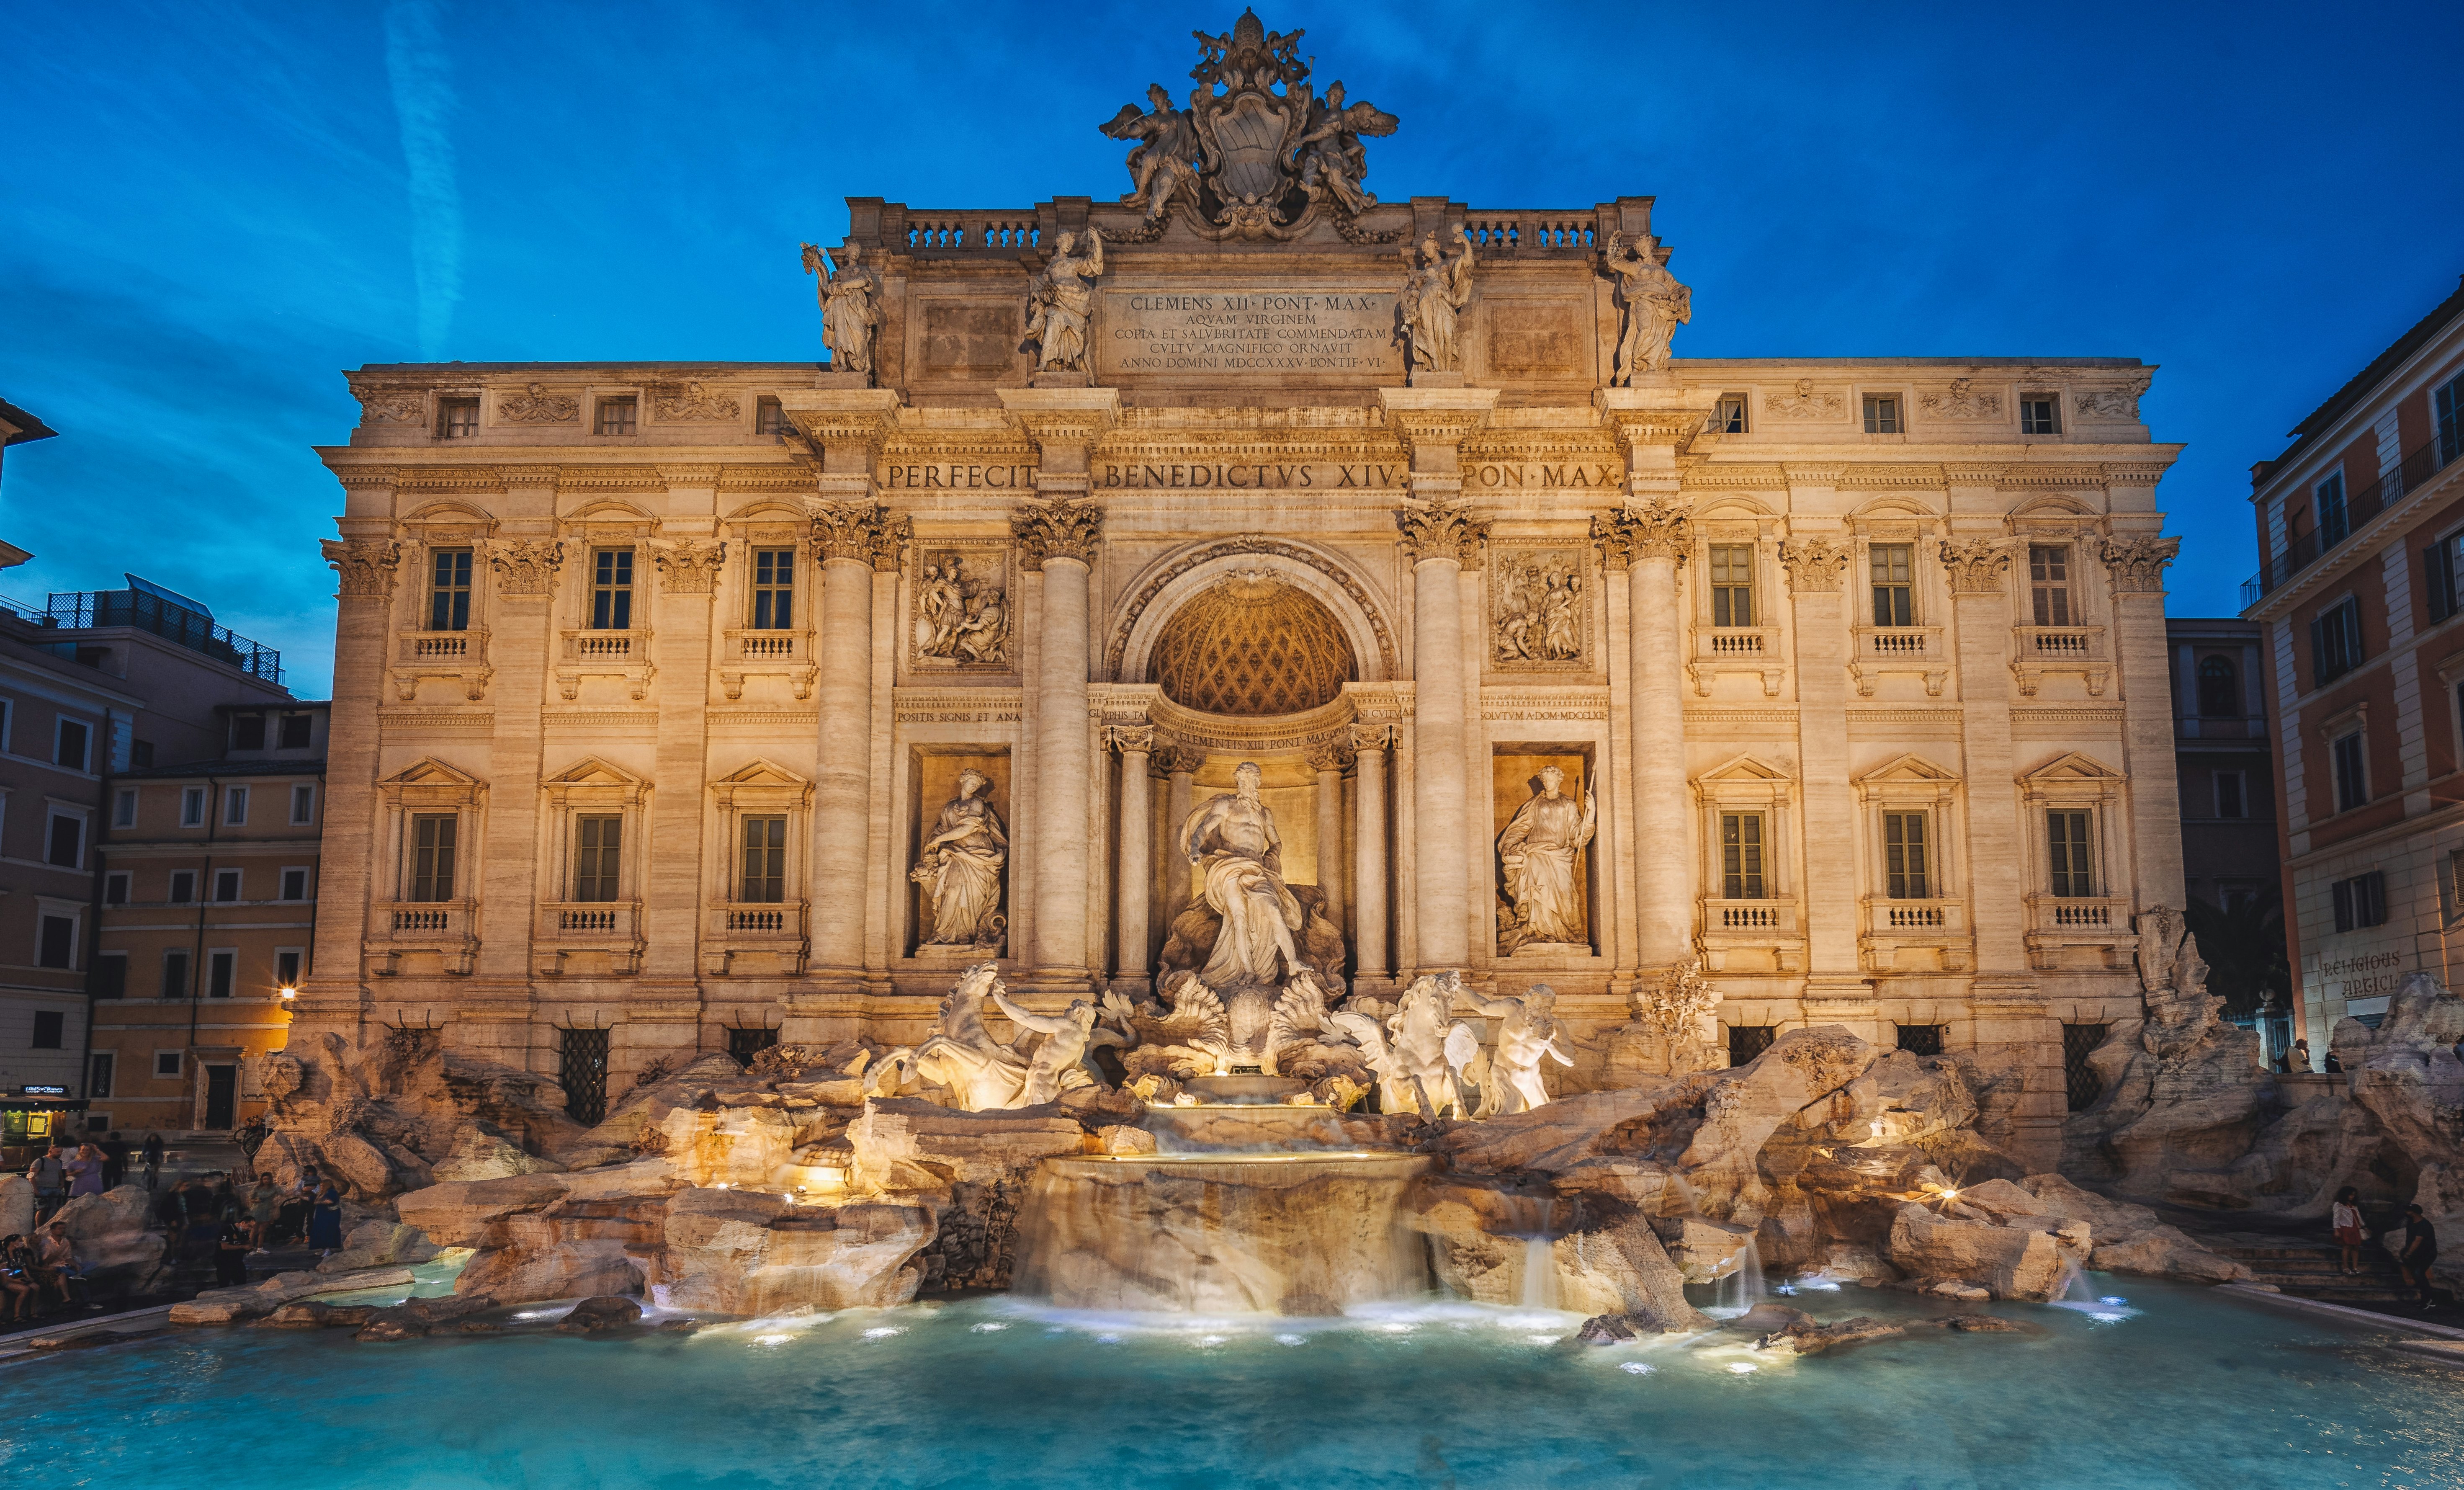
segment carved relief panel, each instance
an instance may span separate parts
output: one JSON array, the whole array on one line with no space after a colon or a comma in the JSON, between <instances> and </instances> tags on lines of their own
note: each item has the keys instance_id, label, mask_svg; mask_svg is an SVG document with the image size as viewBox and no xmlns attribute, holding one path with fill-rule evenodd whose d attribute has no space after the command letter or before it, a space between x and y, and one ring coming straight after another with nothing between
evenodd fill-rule
<instances>
[{"instance_id":1,"label":"carved relief panel","mask_svg":"<svg viewBox=\"0 0 2464 1490\"><path fill-rule=\"evenodd\" d=\"M1579 545L1492 541L1487 570L1488 609L1486 638L1489 670L1497 672L1584 672L1593 670L1592 613L1594 584Z\"/></svg>"},{"instance_id":2,"label":"carved relief panel","mask_svg":"<svg viewBox=\"0 0 2464 1490\"><path fill-rule=\"evenodd\" d=\"M1010 545L996 539L961 539L913 544L907 594L907 663L917 673L1006 673L1014 671L1017 584Z\"/></svg>"}]
</instances>

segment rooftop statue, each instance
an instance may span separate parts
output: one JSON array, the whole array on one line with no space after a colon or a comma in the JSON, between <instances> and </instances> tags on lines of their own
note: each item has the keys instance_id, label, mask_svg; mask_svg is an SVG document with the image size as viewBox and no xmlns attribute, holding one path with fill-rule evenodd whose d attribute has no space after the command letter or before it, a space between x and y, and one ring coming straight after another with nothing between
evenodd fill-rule
<instances>
[{"instance_id":1,"label":"rooftop statue","mask_svg":"<svg viewBox=\"0 0 2464 1490\"><path fill-rule=\"evenodd\" d=\"M1452 260L1445 259L1434 232L1426 236L1417 251L1408 243L1403 247L1404 278L1398 295L1398 313L1409 347L1412 370L1443 373L1461 372L1461 350L1458 335L1458 316L1469 302L1475 254L1466 231L1459 223L1454 232L1461 250Z\"/></svg>"},{"instance_id":2,"label":"rooftop statue","mask_svg":"<svg viewBox=\"0 0 2464 1490\"><path fill-rule=\"evenodd\" d=\"M1610 234L1602 255L1609 271L1618 278L1618 294L1625 305L1625 325L1616 358L1613 380L1615 386L1630 386L1636 373L1661 371L1666 365L1676 325L1690 322L1690 289L1670 276L1653 246L1630 247L1620 233Z\"/></svg>"},{"instance_id":3,"label":"rooftop statue","mask_svg":"<svg viewBox=\"0 0 2464 1490\"><path fill-rule=\"evenodd\" d=\"M1055 256L1030 284L1026 336L1038 348L1038 370L1086 370L1093 280L1104 273L1103 238L1099 229L1088 229L1086 253L1076 253L1077 235L1064 232L1057 239Z\"/></svg>"},{"instance_id":4,"label":"rooftop statue","mask_svg":"<svg viewBox=\"0 0 2464 1490\"><path fill-rule=\"evenodd\" d=\"M873 345L882 317L878 303L883 289L877 273L860 262L862 245L850 242L838 251L836 268L821 248L807 242L802 246L804 271L817 276L817 292L822 309L824 340L835 371L866 374L869 382L873 372Z\"/></svg>"},{"instance_id":5,"label":"rooftop statue","mask_svg":"<svg viewBox=\"0 0 2464 1490\"><path fill-rule=\"evenodd\" d=\"M1134 103L1125 104L1112 120L1099 127L1111 139L1141 141L1125 161L1133 181L1133 190L1121 199L1126 203L1144 203L1146 220L1158 219L1178 196L1197 201L1199 184L1198 164L1203 157L1203 146L1190 112L1174 108L1169 91L1157 82L1147 90L1152 110L1142 113Z\"/></svg>"}]
</instances>

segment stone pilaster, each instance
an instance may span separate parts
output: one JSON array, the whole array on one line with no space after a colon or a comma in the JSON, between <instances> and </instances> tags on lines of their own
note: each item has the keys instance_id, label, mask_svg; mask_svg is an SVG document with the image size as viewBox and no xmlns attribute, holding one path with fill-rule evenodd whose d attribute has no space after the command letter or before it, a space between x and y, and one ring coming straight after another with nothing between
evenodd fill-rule
<instances>
[{"instance_id":1,"label":"stone pilaster","mask_svg":"<svg viewBox=\"0 0 2464 1490\"><path fill-rule=\"evenodd\" d=\"M299 1025L332 1029L356 1038L363 1002L364 946L373 899L389 891L372 884L372 871L383 861L381 807L376 790L380 745L377 714L383 695L390 635L389 614L401 554L383 525L344 518L343 530L370 535L323 542L322 552L340 579L332 714L326 765L323 842L315 934L317 955L293 1011ZM382 486L389 507L392 471L346 474L346 486Z\"/></svg>"},{"instance_id":2,"label":"stone pilaster","mask_svg":"<svg viewBox=\"0 0 2464 1490\"><path fill-rule=\"evenodd\" d=\"M1856 602L1846 579L1854 551L1844 537L1831 535L1822 520L1792 517L1790 537L1779 549L1793 608L1803 831L1802 877L1809 989L1850 999L1871 996L1862 980L1857 887L1865 882L1857 856L1856 803L1846 734L1838 725L1847 706L1848 607ZM1836 467L1791 466L1787 467L1791 513L1827 512L1839 473Z\"/></svg>"},{"instance_id":3,"label":"stone pilaster","mask_svg":"<svg viewBox=\"0 0 2464 1490\"><path fill-rule=\"evenodd\" d=\"M659 788L652 799L648 826L648 856L640 869L644 906L643 990L660 998L690 999L695 993L703 900L704 816L708 804L707 712L713 630L710 612L725 554L725 544L712 538L689 538L653 545L649 555L660 576L654 625L660 643L660 660L689 684L658 689L653 781ZM692 514L692 487L701 488L700 513L707 513L716 470L689 467L667 473L674 504ZM723 882L733 868L722 863L720 897L733 899ZM673 526L691 525L693 516L684 516Z\"/></svg>"},{"instance_id":4,"label":"stone pilaster","mask_svg":"<svg viewBox=\"0 0 2464 1490\"><path fill-rule=\"evenodd\" d=\"M2186 905L2181 838L2170 827L2180 820L2178 774L2171 767L2174 752L2171 695L2167 672L2164 570L2178 552L2180 540L2149 533L2105 538L2098 550L2111 576L2115 656L2124 714L2124 772L2131 782L2131 837L2137 909ZM2151 494L2130 506L2153 508ZM2117 494L2114 506L2121 511L2123 500Z\"/></svg>"},{"instance_id":5,"label":"stone pilaster","mask_svg":"<svg viewBox=\"0 0 2464 1490\"><path fill-rule=\"evenodd\" d=\"M1121 756L1120 805L1116 830L1117 943L1115 989L1136 998L1149 990L1150 917L1154 878L1151 862L1153 841L1151 762L1155 734L1153 724L1118 725L1108 730L1108 744Z\"/></svg>"},{"instance_id":6,"label":"stone pilaster","mask_svg":"<svg viewBox=\"0 0 2464 1490\"><path fill-rule=\"evenodd\" d=\"M498 469L506 493L505 529L485 547L489 592L485 598L492 663L489 774L492 784L476 859L463 878L477 888L479 940L473 991L489 997L505 1027L533 1008L533 948L541 901L561 899L562 891L539 884L542 836L552 830L545 818L540 784L545 772L542 711L549 694L556 642L553 621L557 589L569 551L553 535L560 474L553 466ZM527 1031L528 1049L518 1056L507 1050L498 1056L532 1064L554 1058Z\"/></svg>"},{"instance_id":7,"label":"stone pilaster","mask_svg":"<svg viewBox=\"0 0 2464 1490\"><path fill-rule=\"evenodd\" d=\"M2010 709L2013 683L2007 662L2012 615L2006 576L2013 556L2010 540L1995 536L1944 539L1938 548L1952 601L1961 702L1968 825L1969 908L1976 939L1978 973L1982 976L2023 977L2029 966L2024 949L2029 836L2019 817Z\"/></svg>"},{"instance_id":8,"label":"stone pilaster","mask_svg":"<svg viewBox=\"0 0 2464 1490\"><path fill-rule=\"evenodd\" d=\"M1163 745L1156 750L1154 764L1165 775L1167 786L1164 831L1165 850L1155 867L1158 890L1157 906L1167 927L1187 902L1191 876L1189 866L1178 851L1177 836L1194 809L1194 773L1202 762L1195 750L1179 745Z\"/></svg>"},{"instance_id":9,"label":"stone pilaster","mask_svg":"<svg viewBox=\"0 0 2464 1490\"><path fill-rule=\"evenodd\" d=\"M1316 776L1315 812L1318 884L1326 898L1325 916L1340 931L1344 926L1343 865L1341 859L1343 812L1342 778L1351 754L1347 742L1332 742L1315 748L1308 758Z\"/></svg>"},{"instance_id":10,"label":"stone pilaster","mask_svg":"<svg viewBox=\"0 0 2464 1490\"><path fill-rule=\"evenodd\" d=\"M1391 725L1377 723L1353 725L1352 735L1356 775L1356 794L1353 879L1354 898L1353 937L1355 970L1357 977L1383 980L1392 975L1388 947L1388 906L1389 887L1386 770Z\"/></svg>"},{"instance_id":11,"label":"stone pilaster","mask_svg":"<svg viewBox=\"0 0 2464 1490\"><path fill-rule=\"evenodd\" d=\"M1015 510L1011 520L1023 568L1042 574L1036 676L1029 681L1037 705L1030 772L1035 795L1036 900L1032 965L1037 982L1050 991L1087 989L1101 964L1101 926L1089 910L1096 865L1089 845L1100 838L1092 793L1095 722L1089 717L1091 572L1100 545L1102 509L1091 500L1089 471L1092 443L1118 418L1118 392L1109 389L1002 389L1002 406L1038 447L1037 501Z\"/></svg>"}]
</instances>

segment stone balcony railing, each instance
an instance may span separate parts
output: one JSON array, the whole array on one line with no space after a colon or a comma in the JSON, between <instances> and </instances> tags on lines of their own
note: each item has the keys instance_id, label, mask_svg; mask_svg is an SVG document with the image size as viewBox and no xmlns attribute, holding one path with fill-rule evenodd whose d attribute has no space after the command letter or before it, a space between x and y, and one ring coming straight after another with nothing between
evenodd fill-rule
<instances>
[{"instance_id":1,"label":"stone balcony railing","mask_svg":"<svg viewBox=\"0 0 2464 1490\"><path fill-rule=\"evenodd\" d=\"M646 657L650 633L647 630L569 630L562 633L564 657L569 661L587 662L631 663Z\"/></svg>"},{"instance_id":2,"label":"stone balcony railing","mask_svg":"<svg viewBox=\"0 0 2464 1490\"><path fill-rule=\"evenodd\" d=\"M639 901L542 902L539 907L533 945L533 970L544 976L568 972L627 974L638 972L643 948Z\"/></svg>"},{"instance_id":3,"label":"stone balcony railing","mask_svg":"<svg viewBox=\"0 0 2464 1490\"><path fill-rule=\"evenodd\" d=\"M794 976L802 973L808 946L806 935L806 903L801 900L772 902L727 901L711 905L706 920L701 954L705 973L715 977L734 974Z\"/></svg>"},{"instance_id":4,"label":"stone balcony railing","mask_svg":"<svg viewBox=\"0 0 2464 1490\"><path fill-rule=\"evenodd\" d=\"M578 698L581 678L593 676L624 678L633 700L645 699L655 669L650 660L652 634L648 628L627 630L567 630L561 633L560 658L556 669L561 695L568 701Z\"/></svg>"},{"instance_id":5,"label":"stone balcony railing","mask_svg":"<svg viewBox=\"0 0 2464 1490\"><path fill-rule=\"evenodd\" d=\"M804 630L762 631L731 628L723 633L717 672L728 699L740 700L747 677L767 674L781 675L791 679L797 700L808 699L817 671L813 663L813 634Z\"/></svg>"},{"instance_id":6,"label":"stone balcony railing","mask_svg":"<svg viewBox=\"0 0 2464 1490\"><path fill-rule=\"evenodd\" d=\"M1859 626L1853 628L1854 654L1849 666L1859 695L1871 697L1881 675L1892 672L1922 674L1929 696L1940 696L1951 666L1939 626L1889 627Z\"/></svg>"},{"instance_id":7,"label":"stone balcony railing","mask_svg":"<svg viewBox=\"0 0 2464 1490\"><path fill-rule=\"evenodd\" d=\"M403 901L382 907L367 948L373 972L387 977L401 972L404 953L421 951L437 953L448 972L469 974L477 947L473 902L467 899L440 901Z\"/></svg>"},{"instance_id":8,"label":"stone balcony railing","mask_svg":"<svg viewBox=\"0 0 2464 1490\"><path fill-rule=\"evenodd\" d=\"M1901 899L1868 896L1864 901L1865 925L1859 944L1866 968L1873 971L1966 971L1970 960L1970 930L1964 901L1947 899Z\"/></svg>"},{"instance_id":9,"label":"stone balcony railing","mask_svg":"<svg viewBox=\"0 0 2464 1490\"><path fill-rule=\"evenodd\" d=\"M2041 971L2066 967L2110 967L2138 942L2132 926L2132 908L2129 901L2104 897L2061 897L2038 893L2027 897L2030 928L2023 937L2034 966Z\"/></svg>"},{"instance_id":10,"label":"stone balcony railing","mask_svg":"<svg viewBox=\"0 0 2464 1490\"><path fill-rule=\"evenodd\" d=\"M475 628L459 631L398 633L397 658L392 671L399 701L407 702L416 699L418 681L429 678L453 678L462 684L466 697L474 701L483 696L492 672L488 659L488 632Z\"/></svg>"},{"instance_id":11,"label":"stone balcony railing","mask_svg":"<svg viewBox=\"0 0 2464 1490\"><path fill-rule=\"evenodd\" d=\"M1748 628L1695 628L1688 671L1698 696L1708 697L1716 678L1725 672L1758 676L1766 697L1778 697L1786 678L1785 634L1777 627Z\"/></svg>"},{"instance_id":12,"label":"stone balcony railing","mask_svg":"<svg viewBox=\"0 0 2464 1490\"><path fill-rule=\"evenodd\" d=\"M2056 672L2078 673L2086 678L2090 696L2101 697L2113 670L2103 627L2087 627L2023 626L2015 628L2012 669L2023 697L2035 697L2043 675Z\"/></svg>"},{"instance_id":13,"label":"stone balcony railing","mask_svg":"<svg viewBox=\"0 0 2464 1490\"><path fill-rule=\"evenodd\" d=\"M1794 898L1733 899L1712 896L1700 900L1700 939L1708 971L1793 973L1803 970L1804 935L1799 903Z\"/></svg>"}]
</instances>

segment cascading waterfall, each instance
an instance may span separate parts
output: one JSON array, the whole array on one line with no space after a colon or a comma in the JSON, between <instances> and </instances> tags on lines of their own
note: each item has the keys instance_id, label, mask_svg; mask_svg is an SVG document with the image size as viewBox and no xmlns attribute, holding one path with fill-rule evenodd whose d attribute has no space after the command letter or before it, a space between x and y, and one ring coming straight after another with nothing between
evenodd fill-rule
<instances>
[{"instance_id":1,"label":"cascading waterfall","mask_svg":"<svg viewBox=\"0 0 2464 1490\"><path fill-rule=\"evenodd\" d=\"M1716 1286L1718 1301L1711 1312L1720 1313L1732 1310L1738 1315L1743 1315L1768 1297L1757 1241L1749 1235L1733 1258L1734 1267L1720 1279Z\"/></svg>"}]
</instances>

